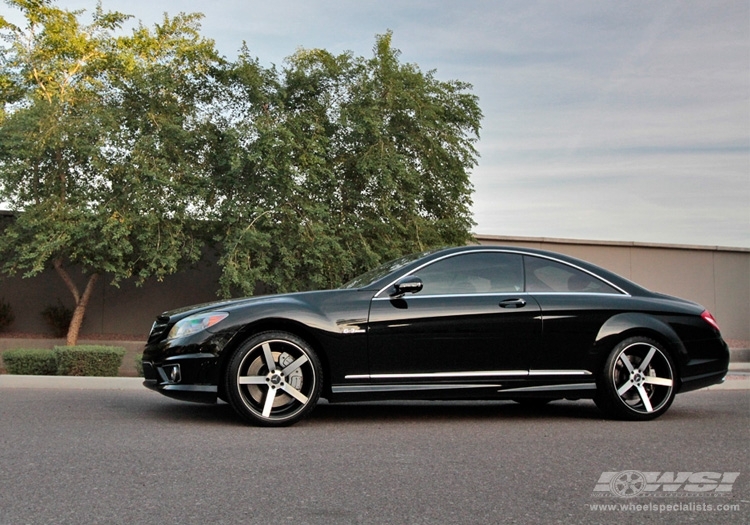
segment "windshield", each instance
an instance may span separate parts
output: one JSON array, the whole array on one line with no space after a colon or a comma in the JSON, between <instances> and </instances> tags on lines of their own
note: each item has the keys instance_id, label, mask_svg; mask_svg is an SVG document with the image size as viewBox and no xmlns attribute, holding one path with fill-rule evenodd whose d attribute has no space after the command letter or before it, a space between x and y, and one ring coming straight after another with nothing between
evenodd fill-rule
<instances>
[{"instance_id":1,"label":"windshield","mask_svg":"<svg viewBox=\"0 0 750 525\"><path fill-rule=\"evenodd\" d=\"M420 253L412 254L395 259L385 263L355 278L341 286L342 289L363 288L381 279L391 273L420 258L432 252L432 250Z\"/></svg>"}]
</instances>

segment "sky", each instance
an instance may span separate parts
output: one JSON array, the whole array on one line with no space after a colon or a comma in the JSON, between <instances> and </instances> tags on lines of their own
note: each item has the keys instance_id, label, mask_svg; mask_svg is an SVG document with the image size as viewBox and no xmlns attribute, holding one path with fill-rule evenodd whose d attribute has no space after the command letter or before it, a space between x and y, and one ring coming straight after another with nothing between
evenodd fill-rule
<instances>
[{"instance_id":1,"label":"sky","mask_svg":"<svg viewBox=\"0 0 750 525\"><path fill-rule=\"evenodd\" d=\"M417 64L424 73L434 69L439 80L459 80L472 84L484 114L477 167L472 170L475 230L477 234L750 248L750 3L746 0L631 0L627 1L445 0L102 0L103 9L125 12L149 26L160 21L164 13L203 12L202 34L214 40L221 54L233 60L244 41L263 66L282 65L299 48L318 48L370 57L376 36L390 30L402 61ZM95 9L95 0L60 0L56 4L67 9ZM0 14L13 20L9 6L2 4Z\"/></svg>"}]
</instances>

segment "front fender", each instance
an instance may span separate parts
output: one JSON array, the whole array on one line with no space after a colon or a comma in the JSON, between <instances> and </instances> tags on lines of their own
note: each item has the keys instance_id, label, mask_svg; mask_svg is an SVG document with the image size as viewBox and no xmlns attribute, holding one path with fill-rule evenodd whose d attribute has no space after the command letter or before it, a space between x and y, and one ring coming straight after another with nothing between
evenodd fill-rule
<instances>
[{"instance_id":1,"label":"front fender","mask_svg":"<svg viewBox=\"0 0 750 525\"><path fill-rule=\"evenodd\" d=\"M239 304L233 308L225 308L231 315L217 326L219 331L224 330L232 332L265 320L274 319L284 320L304 326L313 331L332 334L357 333L366 326L370 299L372 292L346 291L333 290L324 292L312 292L261 297L255 301Z\"/></svg>"},{"instance_id":2,"label":"front fender","mask_svg":"<svg viewBox=\"0 0 750 525\"><path fill-rule=\"evenodd\" d=\"M264 330L287 330L306 340L317 351L326 372L327 381L334 382L342 381L345 373L368 374L369 370L367 351L367 323L370 299L373 292L352 290L315 293L291 294L283 296L270 296L264 299L239 305L236 309L227 309L231 315L220 324L220 329L232 334L231 340L222 351L220 359L224 362L228 356L252 334Z\"/></svg>"}]
</instances>

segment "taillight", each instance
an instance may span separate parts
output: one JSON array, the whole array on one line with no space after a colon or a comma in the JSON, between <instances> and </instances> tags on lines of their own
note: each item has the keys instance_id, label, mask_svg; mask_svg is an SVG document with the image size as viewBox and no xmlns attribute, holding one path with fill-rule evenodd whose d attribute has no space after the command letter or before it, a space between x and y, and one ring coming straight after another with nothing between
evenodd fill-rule
<instances>
[{"instance_id":1,"label":"taillight","mask_svg":"<svg viewBox=\"0 0 750 525\"><path fill-rule=\"evenodd\" d=\"M707 310L706 310L701 314L701 318L703 319L714 328L720 333L720 329L718 323L711 313Z\"/></svg>"}]
</instances>

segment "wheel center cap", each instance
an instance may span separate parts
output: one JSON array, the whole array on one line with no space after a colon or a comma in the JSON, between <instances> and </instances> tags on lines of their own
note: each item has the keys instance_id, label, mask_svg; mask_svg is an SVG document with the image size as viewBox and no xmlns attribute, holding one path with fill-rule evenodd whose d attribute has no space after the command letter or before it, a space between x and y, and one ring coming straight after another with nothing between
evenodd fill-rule
<instances>
[{"instance_id":1,"label":"wheel center cap","mask_svg":"<svg viewBox=\"0 0 750 525\"><path fill-rule=\"evenodd\" d=\"M270 379L270 382L274 385L279 385L281 382L281 376L277 374L273 374Z\"/></svg>"},{"instance_id":2,"label":"wheel center cap","mask_svg":"<svg viewBox=\"0 0 750 525\"><path fill-rule=\"evenodd\" d=\"M643 381L643 375L639 372L634 372L632 380L632 382L636 384L636 385L640 385Z\"/></svg>"}]
</instances>

